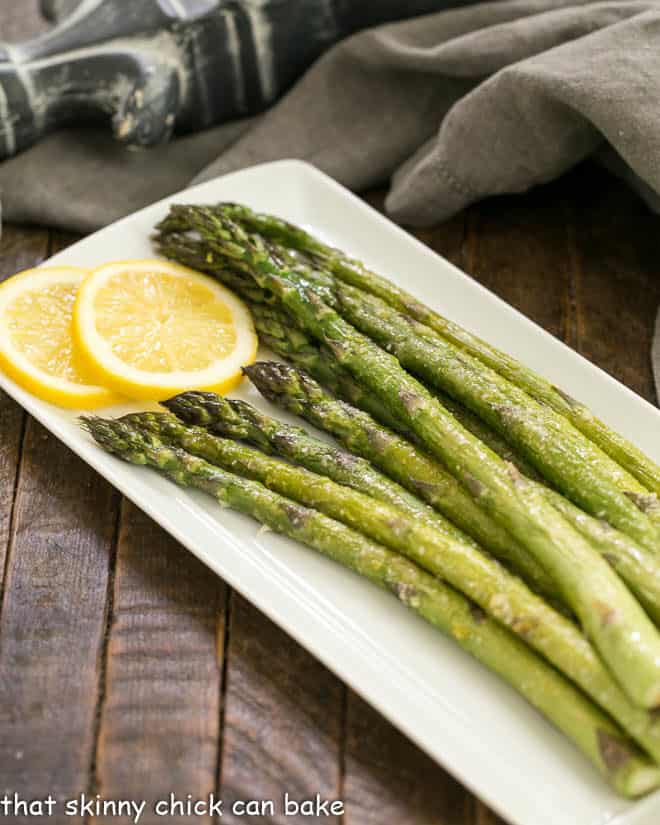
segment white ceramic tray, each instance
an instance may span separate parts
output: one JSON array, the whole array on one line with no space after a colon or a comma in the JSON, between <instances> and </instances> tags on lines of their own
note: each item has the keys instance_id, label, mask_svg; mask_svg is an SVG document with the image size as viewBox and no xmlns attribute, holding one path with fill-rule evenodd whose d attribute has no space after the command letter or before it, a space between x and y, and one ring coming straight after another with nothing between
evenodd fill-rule
<instances>
[{"instance_id":1,"label":"white ceramic tray","mask_svg":"<svg viewBox=\"0 0 660 825\"><path fill-rule=\"evenodd\" d=\"M210 567L308 649L457 778L514 825L659 825L660 794L631 805L612 794L587 761L511 689L389 596L345 570L284 538L258 533L256 522L218 507L203 495L184 491L149 470L133 467L103 453L76 424L74 415L38 401L0 374L0 385L43 424ZM166 214L169 202L239 201L303 224L332 243L347 250L456 321L519 358L592 407L603 419L633 440L655 460L660 462L660 412L582 358L314 168L294 160L253 167L190 189L128 217L74 245L46 262L87 267L111 260L153 255L149 240L154 224ZM237 393L266 410L270 406L246 386Z\"/></svg>"}]
</instances>

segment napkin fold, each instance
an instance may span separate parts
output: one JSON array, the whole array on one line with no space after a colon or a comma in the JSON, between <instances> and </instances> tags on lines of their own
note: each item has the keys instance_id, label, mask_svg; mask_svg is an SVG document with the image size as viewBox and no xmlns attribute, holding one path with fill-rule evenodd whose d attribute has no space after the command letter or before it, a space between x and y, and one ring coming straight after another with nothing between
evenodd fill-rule
<instances>
[{"instance_id":1,"label":"napkin fold","mask_svg":"<svg viewBox=\"0 0 660 825\"><path fill-rule=\"evenodd\" d=\"M152 150L137 152L124 149L98 130L73 129L53 135L29 151L0 165L0 181L5 219L90 231L189 184L260 162L288 157L307 159L355 191L391 181L386 207L394 220L416 226L430 225L489 195L524 191L553 178L593 154L622 176L656 210L660 204L660 0L500 0L437 13L364 31L342 42L321 57L291 91L264 116L181 138ZM656 336L653 356L656 381L660 383L660 344Z\"/></svg>"}]
</instances>

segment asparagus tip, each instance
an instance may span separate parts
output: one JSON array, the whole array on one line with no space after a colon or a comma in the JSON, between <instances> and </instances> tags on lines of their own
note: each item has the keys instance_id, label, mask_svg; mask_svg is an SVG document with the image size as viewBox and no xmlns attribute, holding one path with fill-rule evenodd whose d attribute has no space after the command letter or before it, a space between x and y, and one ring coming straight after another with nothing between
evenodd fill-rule
<instances>
[{"instance_id":1,"label":"asparagus tip","mask_svg":"<svg viewBox=\"0 0 660 825\"><path fill-rule=\"evenodd\" d=\"M181 420L187 423L192 423L202 425L208 424L212 417L208 410L219 411L226 408L228 404L227 400L215 393L197 390L181 393L163 402L162 405Z\"/></svg>"},{"instance_id":2,"label":"asparagus tip","mask_svg":"<svg viewBox=\"0 0 660 825\"><path fill-rule=\"evenodd\" d=\"M86 430L103 449L110 453L121 456L126 457L130 454L158 445L158 441L153 434L141 428L136 427L135 423L129 416L122 419L108 419L95 416L84 415L79 418L81 427Z\"/></svg>"},{"instance_id":3,"label":"asparagus tip","mask_svg":"<svg viewBox=\"0 0 660 825\"><path fill-rule=\"evenodd\" d=\"M78 418L80 426L92 436L96 442L106 450L115 453L121 450L117 441L117 433L113 420L91 415L83 415Z\"/></svg>"}]
</instances>

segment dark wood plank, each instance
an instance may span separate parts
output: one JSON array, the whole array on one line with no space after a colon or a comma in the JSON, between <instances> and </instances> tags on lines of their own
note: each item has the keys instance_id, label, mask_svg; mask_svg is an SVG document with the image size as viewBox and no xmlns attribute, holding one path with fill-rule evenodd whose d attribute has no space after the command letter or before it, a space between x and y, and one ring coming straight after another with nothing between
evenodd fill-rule
<instances>
[{"instance_id":1,"label":"dark wood plank","mask_svg":"<svg viewBox=\"0 0 660 825\"><path fill-rule=\"evenodd\" d=\"M29 797L48 791L60 800L87 790L93 747L101 654L106 623L106 600L116 518L116 497L109 485L34 421L28 420L10 546L5 593L0 625L0 794L11 791ZM80 822L77 818L67 819L61 812L53 823Z\"/></svg>"},{"instance_id":2,"label":"dark wood plank","mask_svg":"<svg viewBox=\"0 0 660 825\"><path fill-rule=\"evenodd\" d=\"M0 604L1 606L6 558L18 471L20 452L25 419L22 409L0 389L0 587ZM38 265L46 256L48 251L48 232L40 229L27 229L9 226L4 228L0 244L0 281L21 270Z\"/></svg>"},{"instance_id":3,"label":"dark wood plank","mask_svg":"<svg viewBox=\"0 0 660 825\"><path fill-rule=\"evenodd\" d=\"M223 747L220 777L223 797L231 807L236 800L273 800L275 813L268 816L239 816L226 814L221 821L232 823L257 822L271 825L307 823L315 819L298 816L285 817L282 812L282 797L286 791L296 800L313 798L317 793L327 799L337 799L339 795L343 686L325 668L242 598L233 592L230 624L224 716ZM331 816L318 821L340 824L340 817Z\"/></svg>"},{"instance_id":4,"label":"dark wood plank","mask_svg":"<svg viewBox=\"0 0 660 825\"><path fill-rule=\"evenodd\" d=\"M570 195L571 210L575 316L574 334L569 343L584 355L647 399L656 401L649 355L656 311L660 303L660 279L657 274L660 257L660 217L652 213L624 184L588 164L575 173Z\"/></svg>"},{"instance_id":5,"label":"dark wood plank","mask_svg":"<svg viewBox=\"0 0 660 825\"><path fill-rule=\"evenodd\" d=\"M379 825L386 822L401 825L467 825L473 821L473 801L467 791L356 695L351 692L348 708L344 797L346 805L345 825Z\"/></svg>"},{"instance_id":6,"label":"dark wood plank","mask_svg":"<svg viewBox=\"0 0 660 825\"><path fill-rule=\"evenodd\" d=\"M95 762L94 790L106 798L147 799L148 805L140 822L147 824L165 821L154 813L154 803L174 793L178 799L205 799L216 790L220 714L219 705L223 655L225 584L132 504L124 501L119 536L99 738ZM191 822L190 817L176 815L166 818L171 823ZM212 819L203 815L194 821L207 824Z\"/></svg>"},{"instance_id":7,"label":"dark wood plank","mask_svg":"<svg viewBox=\"0 0 660 825\"><path fill-rule=\"evenodd\" d=\"M536 190L524 196L493 198L470 209L468 213L468 228L464 269L482 284L556 336L562 337L566 327L566 313L570 267L569 263L564 184L560 182Z\"/></svg>"}]
</instances>

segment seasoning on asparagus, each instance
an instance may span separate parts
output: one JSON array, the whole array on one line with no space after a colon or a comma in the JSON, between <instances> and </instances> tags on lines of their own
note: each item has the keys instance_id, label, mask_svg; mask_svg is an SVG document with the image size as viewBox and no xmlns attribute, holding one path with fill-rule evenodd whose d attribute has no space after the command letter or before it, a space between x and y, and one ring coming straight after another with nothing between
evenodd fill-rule
<instances>
[{"instance_id":1,"label":"seasoning on asparagus","mask_svg":"<svg viewBox=\"0 0 660 825\"><path fill-rule=\"evenodd\" d=\"M88 417L83 424L103 448L134 464L152 466L182 486L191 486L207 492L223 504L251 516L275 531L296 539L390 591L404 604L457 641L462 647L504 679L571 739L622 795L633 797L648 793L660 784L660 771L624 735L616 725L566 679L507 631L486 616L465 598L398 554L377 544L342 524L271 491L261 484L222 470L182 450L166 446L158 439L123 422L109 421Z\"/></svg>"},{"instance_id":2,"label":"seasoning on asparagus","mask_svg":"<svg viewBox=\"0 0 660 825\"><path fill-rule=\"evenodd\" d=\"M254 321L261 343L310 375L334 395L368 413L379 422L411 439L412 435L401 422L396 420L382 404L339 365L333 355L327 348L320 346L292 324L285 314L275 305L250 305ZM482 441L501 457L517 466L520 471L528 477L541 480L540 474L503 439L479 418L449 396L435 391L439 400L465 428Z\"/></svg>"},{"instance_id":3,"label":"seasoning on asparagus","mask_svg":"<svg viewBox=\"0 0 660 825\"><path fill-rule=\"evenodd\" d=\"M369 460L401 485L433 507L501 560L509 565L538 590L551 595L557 595L558 588L542 567L510 533L482 509L466 489L440 464L394 432L383 428L367 414L345 405L323 403L334 400L329 396L323 399L323 392L317 384L314 390L308 381L306 391L313 393L319 404L310 403L308 421L331 433L349 450ZM261 393L269 397L267 388L261 381L262 371L246 373ZM292 411L302 415L295 406L286 406ZM270 398L284 407L281 400Z\"/></svg>"},{"instance_id":4,"label":"seasoning on asparagus","mask_svg":"<svg viewBox=\"0 0 660 825\"><path fill-rule=\"evenodd\" d=\"M312 423L337 435L347 447L386 465L386 471L399 473L398 480L404 482L409 466L415 467L426 459L415 447L379 425L368 416L328 396L316 382L288 365L261 362L246 369L247 374L260 391L271 401L307 419ZM579 577L573 586L585 588L578 595L580 599L592 598L590 605L602 619L602 625L595 630L608 630L609 608L608 598L614 598L620 606L615 609L612 618L615 622L622 618L620 611L631 607L631 612L625 620L633 641L640 638L634 635L642 628L647 640L655 646L657 632L647 617L609 567L579 535L560 518L555 518L554 523L560 525L560 535L566 536L564 545L568 558L572 557L576 545L581 546L581 553L572 564L574 570L579 564ZM544 501L544 509L552 514L544 518L544 525L557 513L537 490L537 500ZM564 596L579 616L578 600L564 589ZM515 478L528 489L535 489L535 485L526 481L516 473ZM624 657L631 650L624 636L620 636ZM620 670L617 674L623 685L626 673ZM602 577L603 589L595 582ZM639 651L643 660L648 649ZM430 462L430 480L434 464Z\"/></svg>"},{"instance_id":5,"label":"seasoning on asparagus","mask_svg":"<svg viewBox=\"0 0 660 825\"><path fill-rule=\"evenodd\" d=\"M285 423L262 412L247 402L223 397L211 392L187 391L161 403L183 422L203 427L216 434L252 444L264 452L289 459L320 475L328 476L335 481L398 507L423 522L437 527L444 532L476 547L476 542L431 507L396 482L379 472L368 460L312 436L303 428Z\"/></svg>"},{"instance_id":6,"label":"seasoning on asparagus","mask_svg":"<svg viewBox=\"0 0 660 825\"><path fill-rule=\"evenodd\" d=\"M282 448L287 458L299 464L294 466L227 439L218 437L201 427L182 423L173 415L146 412L130 415L122 420L229 471L261 482L272 490L321 511L406 556L455 587L535 649L583 689L660 762L660 718L633 705L613 679L576 625L553 609L495 561L483 555L478 548L442 529L431 519L420 517L418 509L406 510L399 493L392 502L383 496L383 484L373 484L374 471L367 462L312 438L299 428L281 425L243 402L231 402L209 393L183 393L176 408L205 421L207 426L221 426L236 438L251 432L251 440Z\"/></svg>"},{"instance_id":7,"label":"seasoning on asparagus","mask_svg":"<svg viewBox=\"0 0 660 825\"><path fill-rule=\"evenodd\" d=\"M529 550L555 581L567 603L579 617L585 631L630 697L644 707L660 705L660 636L651 621L610 567L529 481L464 429L424 386L402 369L398 361L356 330L302 280L289 274L258 237L252 236L223 215L200 208L201 234L211 237L222 254L250 272L259 287L272 293L303 329L331 348L340 363L373 393L414 432L426 449L438 458L468 487L481 505Z\"/></svg>"},{"instance_id":8,"label":"seasoning on asparagus","mask_svg":"<svg viewBox=\"0 0 660 825\"><path fill-rule=\"evenodd\" d=\"M442 338L425 336L420 330L421 325L395 310L378 298L363 293L352 287L342 286L337 289L339 312L347 321L395 356L403 366L425 382L455 398L480 417L508 441L553 484L576 503L596 517L604 519L653 552L660 550L660 534L652 519L655 499L632 477L562 417L549 408L538 403L519 388L479 361ZM645 502L650 502L650 508L639 507Z\"/></svg>"},{"instance_id":9,"label":"seasoning on asparagus","mask_svg":"<svg viewBox=\"0 0 660 825\"><path fill-rule=\"evenodd\" d=\"M310 374L334 394L365 411L389 428L393 429L409 438L414 438L409 430L389 412L387 408L371 393L362 386L346 371L339 366L330 351L315 344L301 331L294 324L277 306L258 304L250 307L261 344Z\"/></svg>"},{"instance_id":10,"label":"seasoning on asparagus","mask_svg":"<svg viewBox=\"0 0 660 825\"><path fill-rule=\"evenodd\" d=\"M379 297L395 308L419 321L476 358L524 390L539 402L560 413L649 490L660 496L660 467L633 444L596 417L585 405L572 398L526 366L438 313L387 279L371 271L360 262L325 244L299 227L270 215L256 213L246 207L233 204L220 206L252 230L292 248L308 254L342 281Z\"/></svg>"},{"instance_id":11,"label":"seasoning on asparagus","mask_svg":"<svg viewBox=\"0 0 660 825\"><path fill-rule=\"evenodd\" d=\"M303 333L288 323L285 315L275 307L259 305L255 313L255 325L264 344L310 374L329 391L372 415L378 422L407 435L405 428L388 413L383 414L382 406L339 365L330 351L315 344ZM545 487L544 493L553 506L576 528L609 563L634 592L656 624L660 626L660 558L608 524L587 514L555 491ZM439 395L442 402L462 424L501 457L515 465L524 475L538 482L541 478L528 463L523 459L486 424L457 402ZM552 587L541 583L541 590L552 595ZM356 424L363 419L354 410Z\"/></svg>"},{"instance_id":12,"label":"seasoning on asparagus","mask_svg":"<svg viewBox=\"0 0 660 825\"><path fill-rule=\"evenodd\" d=\"M224 399L212 393L187 392L166 401L164 405L185 422L203 426L219 434L248 441L266 452L273 452L300 463L304 453L306 468L402 508L428 522L430 512L446 532L476 547L479 537L485 537L487 548L523 577L534 589L555 598L558 589L533 558L481 510L446 470L428 457L416 452L409 444L372 422L358 411L339 405L329 427L324 425L326 404L321 405L316 425L334 435L351 451L345 451L314 438L300 428L288 425L264 414L244 402ZM390 477L377 472L373 466L380 466Z\"/></svg>"},{"instance_id":13,"label":"seasoning on asparagus","mask_svg":"<svg viewBox=\"0 0 660 825\"><path fill-rule=\"evenodd\" d=\"M396 310L379 298L343 283L298 260L283 250L279 258L270 256L287 268L287 275L303 286L311 286L350 323L396 356L403 366L439 390L458 399L506 438L554 484L583 508L596 517L605 519L654 553L660 548L660 512L656 498L560 415L540 404L506 379L428 328ZM214 226L213 209L177 206L177 221L195 228L222 259L226 256L216 234L206 228ZM232 214L234 207L219 210L220 221L227 211ZM246 262L240 259L233 264L247 270Z\"/></svg>"}]
</instances>

